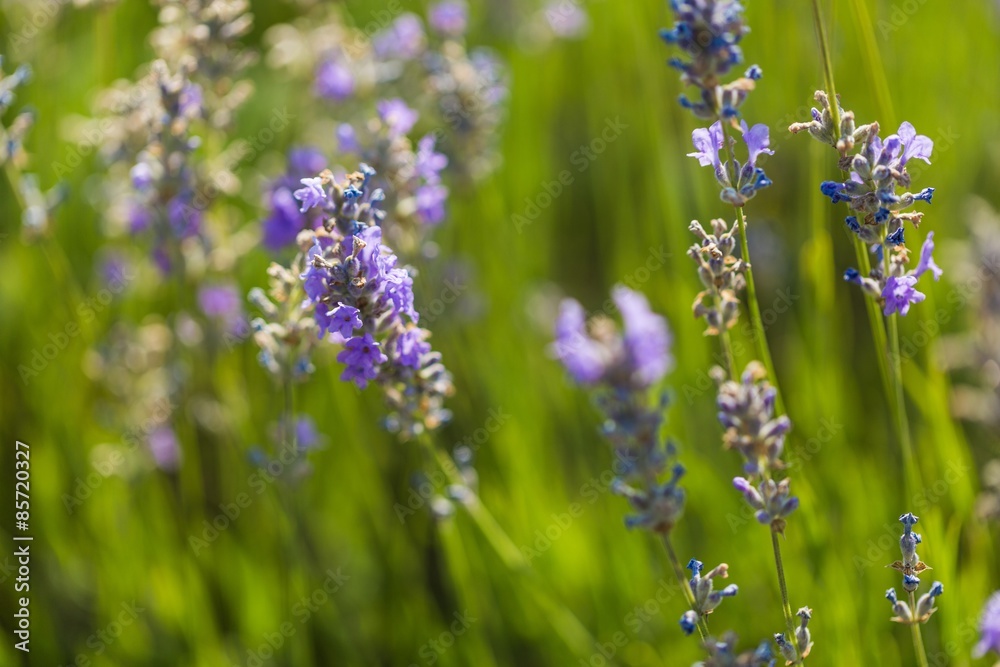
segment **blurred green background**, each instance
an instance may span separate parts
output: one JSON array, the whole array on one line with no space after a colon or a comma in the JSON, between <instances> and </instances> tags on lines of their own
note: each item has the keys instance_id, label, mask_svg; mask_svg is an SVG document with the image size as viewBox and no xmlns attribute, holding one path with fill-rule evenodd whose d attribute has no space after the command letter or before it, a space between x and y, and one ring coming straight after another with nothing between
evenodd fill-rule
<instances>
[{"instance_id":1,"label":"blurred green background","mask_svg":"<svg viewBox=\"0 0 1000 667\"><path fill-rule=\"evenodd\" d=\"M518 26L538 6L506 0L472 0L472 43L490 43L510 65L511 95L500 169L476 187L455 188L449 220L436 237L443 255L469 266L467 293L430 325L455 380L454 420L434 436L446 447L479 436L475 460L483 503L531 563L528 573L512 566L460 508L451 520L435 521L424 507L401 522L393 506L407 502L421 453L380 429L381 398L340 382L331 354L299 396L299 409L314 418L328 445L310 456L313 475L268 485L209 546L195 553L188 540L254 484L248 450L266 442L280 403L279 390L257 365L252 342L220 353L202 375L223 427L181 432L185 463L179 472L97 476L88 497L69 512L63 499L95 472L95 447L126 447L126 427L107 417L117 408L82 373L86 351L113 323L171 311L175 296L137 286L118 297L36 378L24 384L16 369L67 324L68 285L45 257L52 245L25 243L8 182L0 182L0 350L5 378L0 389L4 504L12 494L14 438L31 443L33 535L31 665L604 665L663 665L690 665L701 653L676 627L684 606L680 596L656 598L673 576L655 539L623 528L624 501L606 491L611 458L588 400L546 354L555 299L566 293L597 310L614 283L630 279L671 322L678 365L667 381L675 394L668 425L687 468L688 510L674 537L681 558L728 563L741 593L710 618L713 630L735 629L748 649L783 628L768 531L745 518L729 480L739 471L735 454L723 451L706 371L718 351L689 313L698 285L687 250L689 221L730 215L707 171L685 156L696 121L675 103L681 87L656 32L671 21L665 2L585 2L592 26L585 38L530 50L518 38ZM940 368L936 338L978 327L977 294L956 281L943 254L944 277L902 323L903 341L917 341L903 367L912 429L925 488L908 497L860 292L838 278L854 257L838 211L822 200L817 183L838 174L829 149L783 128L806 117L822 75L808 2L749 2L745 55L766 73L743 110L748 122L769 124L776 153L765 165L774 185L748 204L751 250L775 365L795 429L788 444L801 510L791 518L784 549L792 606L814 608L812 665L915 665L908 630L891 622L884 589L900 584L886 565L898 557L899 514L910 509L921 517L922 555L947 591L924 635L932 665L972 665L973 627L983 600L1000 585L996 528L974 518L980 466L1000 453L995 430L956 421L949 413L950 379ZM937 141L932 165L917 182L938 188L921 230L934 230L940 247L967 237L965 206L973 193L1000 205L1000 10L995 2L827 1L838 91L861 122L878 119L888 134L905 119ZM56 183L53 165L67 154L64 118L90 114L94 93L153 58L145 37L157 16L144 2L129 0L105 7L63 7L14 58L9 39L39 3L0 2L0 52L34 67L34 77L18 96L39 114L26 145L44 187ZM99 293L100 214L87 200L98 161L89 155L67 178L70 199L59 209L53 239L88 298ZM259 92L238 114L236 135L249 135L265 125L274 104L312 105L310 93L260 64L250 72ZM228 211L250 226L262 217L256 187L281 169L281 150L309 138L293 127L260 160L240 168L247 192ZM14 665L12 574L2 569L0 665ZM259 44L266 27L295 17L294 5L260 0L248 45ZM564 169L573 181L525 227L515 224ZM250 253L235 274L243 291L264 282L267 254ZM597 139L610 121L623 128L591 161L576 152ZM445 287L431 271L418 287L418 309ZM4 507L1 559L9 553L13 509ZM382 3L344 2L361 22ZM751 342L738 327L739 364L750 361ZM476 434L497 413L504 415L488 439ZM664 252L670 257L652 272L639 268Z\"/></svg>"}]
</instances>

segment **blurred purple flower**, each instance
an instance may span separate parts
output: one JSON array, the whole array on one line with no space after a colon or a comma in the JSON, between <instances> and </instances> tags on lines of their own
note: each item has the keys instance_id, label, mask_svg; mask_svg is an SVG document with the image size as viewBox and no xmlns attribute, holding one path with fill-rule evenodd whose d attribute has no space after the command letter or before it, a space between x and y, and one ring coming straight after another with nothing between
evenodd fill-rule
<instances>
[{"instance_id":1,"label":"blurred purple flower","mask_svg":"<svg viewBox=\"0 0 1000 667\"><path fill-rule=\"evenodd\" d=\"M466 3L461 0L444 0L431 6L428 15L428 21L432 28L442 35L457 37L465 33L468 21L468 9Z\"/></svg>"},{"instance_id":2,"label":"blurred purple flower","mask_svg":"<svg viewBox=\"0 0 1000 667\"><path fill-rule=\"evenodd\" d=\"M418 120L419 114L411 108L400 98L394 98L378 101L377 106L378 113L383 123L387 126L390 139L405 135L409 132Z\"/></svg>"},{"instance_id":3,"label":"blurred purple flower","mask_svg":"<svg viewBox=\"0 0 1000 667\"><path fill-rule=\"evenodd\" d=\"M337 102L341 102L351 97L355 90L355 82L353 74L347 65L335 59L329 59L321 63L317 69L314 85L314 89L317 95L323 98Z\"/></svg>"},{"instance_id":4,"label":"blurred purple flower","mask_svg":"<svg viewBox=\"0 0 1000 667\"><path fill-rule=\"evenodd\" d=\"M973 650L973 657L978 658L983 656L991 650L1000 655L1000 592L996 592L986 602L982 614L979 627L981 634L980 640Z\"/></svg>"},{"instance_id":5,"label":"blurred purple flower","mask_svg":"<svg viewBox=\"0 0 1000 667\"><path fill-rule=\"evenodd\" d=\"M609 360L604 347L590 336L586 328L586 314L580 303L572 299L566 299L561 302L555 330L556 339L552 348L555 355L575 380L581 384L594 384L602 378Z\"/></svg>"},{"instance_id":6,"label":"blurred purple flower","mask_svg":"<svg viewBox=\"0 0 1000 667\"><path fill-rule=\"evenodd\" d=\"M171 471L175 470L179 467L181 460L181 451L179 442L173 430L168 426L162 425L155 428L147 437L147 444L150 452L157 466L162 470Z\"/></svg>"},{"instance_id":7,"label":"blurred purple flower","mask_svg":"<svg viewBox=\"0 0 1000 667\"><path fill-rule=\"evenodd\" d=\"M342 123L337 127L336 136L338 143L338 151L345 153L357 154L360 153L361 148L357 138L356 132L353 126L347 123Z\"/></svg>"},{"instance_id":8,"label":"blurred purple flower","mask_svg":"<svg viewBox=\"0 0 1000 667\"><path fill-rule=\"evenodd\" d=\"M434 225L441 223L446 218L446 210L445 205L449 192L447 188L438 184L429 184L418 187L415 194L417 214L425 224Z\"/></svg>"},{"instance_id":9,"label":"blurred purple flower","mask_svg":"<svg viewBox=\"0 0 1000 667\"><path fill-rule=\"evenodd\" d=\"M673 359L670 353L671 337L665 319L651 311L646 297L640 293L620 285L613 289L612 296L622 315L624 323L624 339L625 347L633 373L643 385L650 386L660 380L673 364Z\"/></svg>"},{"instance_id":10,"label":"blurred purple flower","mask_svg":"<svg viewBox=\"0 0 1000 667\"><path fill-rule=\"evenodd\" d=\"M419 55L423 51L426 41L422 23L419 17L411 13L406 13L401 15L389 26L375 35L372 39L372 45L376 55L380 58L411 60Z\"/></svg>"},{"instance_id":11,"label":"blurred purple flower","mask_svg":"<svg viewBox=\"0 0 1000 667\"><path fill-rule=\"evenodd\" d=\"M577 3L570 0L553 0L547 4L543 10L547 23L555 36L564 39L571 39L583 36L589 25L589 19L587 14Z\"/></svg>"}]
</instances>

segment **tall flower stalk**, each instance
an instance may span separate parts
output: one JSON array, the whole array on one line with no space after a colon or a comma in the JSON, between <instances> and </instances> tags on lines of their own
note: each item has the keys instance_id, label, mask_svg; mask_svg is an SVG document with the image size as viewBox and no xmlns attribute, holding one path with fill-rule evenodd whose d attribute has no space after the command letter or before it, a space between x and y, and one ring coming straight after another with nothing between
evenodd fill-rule
<instances>
[{"instance_id":1,"label":"tall flower stalk","mask_svg":"<svg viewBox=\"0 0 1000 667\"><path fill-rule=\"evenodd\" d=\"M678 483L685 473L684 467L676 462L676 447L671 441L663 442L660 433L667 400L666 393L651 403L650 392L674 364L669 349L671 338L665 319L651 311L644 296L619 284L612 292L614 306L622 315L624 326L621 331L609 316L602 314L587 319L582 305L569 298L562 303L556 325L556 340L551 349L576 382L590 391L596 406L605 418L602 431L614 451L616 479L612 489L627 499L635 513L626 518L626 526L648 530L660 538L689 607L680 620L681 630L690 635L697 629L704 642L709 638L707 618L725 598L735 596L739 590L734 584L716 590L714 580L728 577L728 565L721 564L702 576L703 564L694 558L689 561L690 581L685 574L671 539L672 530L682 515L685 507L685 493Z\"/></svg>"},{"instance_id":2,"label":"tall flower stalk","mask_svg":"<svg viewBox=\"0 0 1000 667\"><path fill-rule=\"evenodd\" d=\"M696 299L695 314L706 318L706 335L718 335L729 367L727 372L715 368L713 375L719 384L720 419L726 428L725 444L745 454L747 478L737 477L733 483L755 510L759 521L771 527L772 544L786 630L774 638L789 664L800 664L813 646L807 630L797 632L792 614L779 539L785 528L785 517L797 507L799 500L789 495L789 479L776 480L774 475L784 467L779 460L785 436L791 425L784 412L758 302L747 240L745 205L762 189L772 185L758 161L762 155L771 155L768 126L760 124L750 127L740 117L740 108L763 75L761 68L752 64L742 76L723 84L722 77L744 62L740 42L749 29L744 21L742 4L735 0L671 0L676 21L673 29L660 31L664 41L686 53L687 59L672 58L669 64L680 71L682 83L698 90L695 100L682 95L679 102L699 119L714 121L709 127L696 129L691 136L696 151L688 155L713 169L721 199L735 208L736 222L730 230L724 221L714 221L712 236L694 222L690 228L702 241L688 252L699 264L699 275L707 290ZM752 333L759 362L752 362L739 378L728 333L738 317L736 292L746 286ZM738 160L734 132L739 132L746 149L746 160ZM739 236L741 259L732 259L735 236ZM703 304L710 295L708 308ZM774 385L764 382L766 376Z\"/></svg>"},{"instance_id":3,"label":"tall flower stalk","mask_svg":"<svg viewBox=\"0 0 1000 667\"><path fill-rule=\"evenodd\" d=\"M925 214L908 209L918 202L931 203L935 188L924 188L916 192L909 191L911 179L906 167L908 161L918 159L929 164L934 142L919 133L908 121L901 124L897 133L880 139L878 122L857 126L853 112L844 110L835 91L833 68L823 19L818 0L813 0L812 6L824 71L826 91L818 91L815 97L821 108L812 109L812 121L792 124L789 129L794 133L806 131L816 139L835 148L839 154L838 167L847 177L844 182L828 181L821 184L821 192L835 203L846 202L853 213L844 220L853 237L858 268L849 268L844 275L845 280L859 285L865 293L870 326L887 398L890 403L906 469L906 488L911 491L919 486L921 475L915 461L903 389L898 317L907 315L911 306L924 300L925 295L916 289L918 279L929 271L936 281L942 273L930 256L934 248L932 231L922 244L918 264L908 271L909 253L905 244L907 222L916 230Z\"/></svg>"}]
</instances>

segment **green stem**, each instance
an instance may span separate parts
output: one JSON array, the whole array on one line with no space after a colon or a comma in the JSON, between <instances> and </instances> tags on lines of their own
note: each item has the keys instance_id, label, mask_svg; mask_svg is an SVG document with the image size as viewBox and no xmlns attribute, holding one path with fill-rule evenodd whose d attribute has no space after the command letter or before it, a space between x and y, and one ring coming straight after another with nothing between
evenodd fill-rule
<instances>
[{"instance_id":1,"label":"green stem","mask_svg":"<svg viewBox=\"0 0 1000 667\"><path fill-rule=\"evenodd\" d=\"M819 43L823 59L825 84L830 103L830 109L835 131L839 137L841 123L839 107L839 102L837 98L834 81L833 68L826 32L819 5L819 0L813 0L812 4L815 24Z\"/></svg>"},{"instance_id":2,"label":"green stem","mask_svg":"<svg viewBox=\"0 0 1000 667\"><path fill-rule=\"evenodd\" d=\"M538 604L546 611L554 629L569 649L580 656L588 656L596 640L572 611L557 601L547 588L544 582L521 551L484 505L477 494L467 486L450 456L438 448L426 433L418 437L418 441L426 456L435 462L452 484L459 485L466 489L469 496L460 503L504 564L511 572L519 574L529 581L525 588L533 594Z\"/></svg>"},{"instance_id":3,"label":"green stem","mask_svg":"<svg viewBox=\"0 0 1000 667\"><path fill-rule=\"evenodd\" d=\"M915 653L919 667L928 667L928 661L925 650L924 644L922 639L921 626L920 622L914 622L910 624L914 646ZM909 592L910 604L910 608L916 610L915 593Z\"/></svg>"},{"instance_id":4,"label":"green stem","mask_svg":"<svg viewBox=\"0 0 1000 667\"><path fill-rule=\"evenodd\" d=\"M794 617L791 610L784 571L779 539L779 534L773 530L771 531L774 556L782 600L783 614L785 618L787 632L786 639L791 645L796 646L795 624ZM799 664L803 661L798 656L794 664Z\"/></svg>"},{"instance_id":5,"label":"green stem","mask_svg":"<svg viewBox=\"0 0 1000 667\"><path fill-rule=\"evenodd\" d=\"M731 338L728 329L721 331L720 338L721 344L727 365L727 373L731 379L736 380L738 376L738 372L732 347Z\"/></svg>"},{"instance_id":6,"label":"green stem","mask_svg":"<svg viewBox=\"0 0 1000 667\"><path fill-rule=\"evenodd\" d=\"M866 296L864 300L868 314L870 328L877 352L877 362L886 397L893 396L892 383L887 359L883 351L888 349L887 337L885 323L877 302ZM854 241L856 258L861 274L867 276L871 271L871 264L866 244L855 236Z\"/></svg>"},{"instance_id":7,"label":"green stem","mask_svg":"<svg viewBox=\"0 0 1000 667\"><path fill-rule=\"evenodd\" d=\"M297 450L297 432L295 426L295 405L294 388L291 370L288 370L285 374L282 382L283 386L284 402L284 443L286 448L293 452Z\"/></svg>"},{"instance_id":8,"label":"green stem","mask_svg":"<svg viewBox=\"0 0 1000 667\"><path fill-rule=\"evenodd\" d=\"M895 391L894 395L896 423L902 447L906 473L911 485L911 489L920 488L919 470L916 465L906 409L902 376L901 361L897 315L893 314L888 318L889 356L892 367Z\"/></svg>"},{"instance_id":9,"label":"green stem","mask_svg":"<svg viewBox=\"0 0 1000 667\"><path fill-rule=\"evenodd\" d=\"M695 609L696 603L695 598L683 569L674 549L668 533L662 533L662 542L667 552L668 558L673 568L690 609ZM706 618L699 614L697 626L700 636L703 641L709 637L709 631Z\"/></svg>"},{"instance_id":10,"label":"green stem","mask_svg":"<svg viewBox=\"0 0 1000 667\"><path fill-rule=\"evenodd\" d=\"M776 410L779 415L786 412L783 403L783 394L780 390L770 353L769 348L757 298L747 239L745 214L742 207L737 207L741 250L741 256L746 267L747 297L753 331L754 342L759 356L767 371L771 385L777 390Z\"/></svg>"}]
</instances>

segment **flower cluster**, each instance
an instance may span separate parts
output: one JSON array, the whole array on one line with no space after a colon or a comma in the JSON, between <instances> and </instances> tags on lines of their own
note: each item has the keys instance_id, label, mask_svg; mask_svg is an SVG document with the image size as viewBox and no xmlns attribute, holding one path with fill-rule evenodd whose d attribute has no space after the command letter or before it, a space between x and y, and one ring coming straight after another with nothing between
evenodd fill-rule
<instances>
[{"instance_id":1,"label":"flower cluster","mask_svg":"<svg viewBox=\"0 0 1000 667\"><path fill-rule=\"evenodd\" d=\"M263 223L263 243L270 250L275 252L295 245L300 231L317 229L322 223L321 211L313 209L302 212L293 192L301 187L302 178L311 177L327 168L326 158L318 149L310 147L299 147L288 151L286 172L271 182L266 195L268 214Z\"/></svg>"},{"instance_id":2,"label":"flower cluster","mask_svg":"<svg viewBox=\"0 0 1000 667\"><path fill-rule=\"evenodd\" d=\"M705 647L709 655L708 660L696 663L694 667L774 667L775 662L769 641L763 641L756 650L738 654L736 649L737 637L733 632L728 632L719 640L710 639L706 642Z\"/></svg>"},{"instance_id":3,"label":"flower cluster","mask_svg":"<svg viewBox=\"0 0 1000 667\"><path fill-rule=\"evenodd\" d=\"M151 35L150 40L157 54L175 68L187 59L194 62L193 73L204 94L205 117L213 127L223 129L231 126L235 110L252 94L253 86L248 80L239 78L246 68L257 60L257 52L242 48L240 41L252 28L253 20L247 0L155 0L160 7L159 26Z\"/></svg>"},{"instance_id":4,"label":"flower cluster","mask_svg":"<svg viewBox=\"0 0 1000 667\"><path fill-rule=\"evenodd\" d=\"M10 160L16 163L23 162L22 141L33 123L33 115L26 111L18 114L8 127L0 123L0 167ZM28 65L23 64L16 68L12 74L4 76L2 69L3 58L0 54L0 118L4 115L16 100L15 91L31 77L31 71Z\"/></svg>"},{"instance_id":5,"label":"flower cluster","mask_svg":"<svg viewBox=\"0 0 1000 667\"><path fill-rule=\"evenodd\" d=\"M728 138L729 145L725 146L727 138L721 120L715 122L708 129L700 128L693 131L692 141L696 151L687 155L698 159L700 166L712 166L716 179L721 188L720 199L736 207L741 207L756 195L757 191L772 184L761 167L757 167L757 160L761 154L773 155L773 151L769 149L769 130L766 125L758 124L749 129L744 120L738 125L747 148L748 156L746 162L741 164L735 157L734 146L736 142L732 137ZM729 156L728 160L721 157L718 152L722 149L727 149Z\"/></svg>"},{"instance_id":6,"label":"flower cluster","mask_svg":"<svg viewBox=\"0 0 1000 667\"><path fill-rule=\"evenodd\" d=\"M651 312L645 296L619 285L612 291L613 303L623 316L624 330L620 331L611 318L599 314L588 321L581 304L569 298L561 304L556 326L556 339L551 349L575 381L593 391L596 404L606 418L603 432L613 446L619 464L615 471L620 475L613 489L627 498L636 514L625 521L629 527L640 526L655 532L668 533L683 513L685 492L677 485L685 470L678 464L672 465L670 478L665 482L658 481L676 451L672 444L662 444L659 433L666 401L665 397L651 407L647 398L648 390L661 379L674 363L669 351L670 335L665 319Z\"/></svg>"},{"instance_id":7,"label":"flower cluster","mask_svg":"<svg viewBox=\"0 0 1000 667\"><path fill-rule=\"evenodd\" d=\"M759 66L751 66L743 76L724 86L719 80L744 61L739 43L749 30L744 21L742 4L736 0L670 0L676 21L672 30L661 30L660 36L665 42L681 49L690 59L672 58L669 64L680 71L683 84L698 87L700 99L693 101L684 96L679 99L683 107L691 109L697 117L705 119L736 116L738 109L761 75Z\"/></svg>"},{"instance_id":8,"label":"flower cluster","mask_svg":"<svg viewBox=\"0 0 1000 667\"><path fill-rule=\"evenodd\" d=\"M787 416L775 417L775 405L777 390L766 381L766 371L761 363L754 361L747 365L739 382L727 379L724 371L716 366L711 373L719 386L717 402L719 420L726 430L722 440L726 448L737 450L744 457L744 470L752 477L765 476L784 467L780 459L783 452L785 437L791 428L791 422Z\"/></svg>"},{"instance_id":9,"label":"flower cluster","mask_svg":"<svg viewBox=\"0 0 1000 667\"><path fill-rule=\"evenodd\" d=\"M200 146L200 140L190 134L191 122L202 114L201 88L189 79L190 70L185 66L171 76L165 63L158 61L152 65L159 96L159 115L151 115L152 124L148 128L148 142L130 171L133 193L129 218L130 230L134 235L147 235L153 238L153 258L162 272L167 273L180 265L184 258L181 245L190 239L197 240L202 237L205 202L197 201L197 176L189 155Z\"/></svg>"},{"instance_id":10,"label":"flower cluster","mask_svg":"<svg viewBox=\"0 0 1000 667\"><path fill-rule=\"evenodd\" d=\"M342 125L339 132L342 146L350 142L350 131L365 135L372 111L398 97L414 108L413 121L418 115L438 130L434 136L450 159L454 174L477 179L491 172L499 162L497 151L498 130L505 116L505 105L508 94L506 68L493 52L485 48L466 49L465 34L469 21L467 4L456 0L447 0L431 5L428 15L429 32L420 16L405 11L372 35L348 27L338 11L324 5L317 8L317 14L296 25L283 25L272 28L266 38L273 44L267 60L274 66L287 68L295 74L310 72L315 94L335 104L335 116ZM364 153L357 156L388 177L393 167ZM442 198L441 188L424 190L425 209L434 208L433 197ZM358 144L368 150L376 148L361 138Z\"/></svg>"},{"instance_id":11,"label":"flower cluster","mask_svg":"<svg viewBox=\"0 0 1000 667\"><path fill-rule=\"evenodd\" d=\"M867 277L863 277L855 268L849 268L844 275L845 280L859 285L866 294L880 301L885 315L899 314L906 315L909 311L911 305L923 301L927 296L916 289L917 280L925 273L930 271L936 281L943 272L935 263L932 257L934 232L929 232L921 248L919 260L915 268L907 270L909 251L902 244L902 227L898 234L898 243L890 249L889 255L882 264L874 267Z\"/></svg>"},{"instance_id":12,"label":"flower cluster","mask_svg":"<svg viewBox=\"0 0 1000 667\"><path fill-rule=\"evenodd\" d=\"M722 590L715 590L713 580L717 578L724 579L728 577L728 565L724 563L719 565L703 576L701 574L704 568L703 563L692 558L686 567L693 572L689 584L694 597L694 607L683 614L680 621L680 625L685 634L690 635L694 632L700 619L705 617L713 612L725 598L737 596L738 586L734 584L727 585Z\"/></svg>"},{"instance_id":13,"label":"flower cluster","mask_svg":"<svg viewBox=\"0 0 1000 667\"><path fill-rule=\"evenodd\" d=\"M386 235L396 246L405 248L408 254L416 253L429 228L438 225L445 219L448 188L443 185L441 174L448 164L448 158L436 150L437 137L431 133L418 140L416 150L407 135L417 122L419 115L400 98L392 98L378 101L376 117L356 127L343 122L337 129L340 153L370 165L380 174L380 184L391 196L384 205L390 225L386 227Z\"/></svg>"},{"instance_id":14,"label":"flower cluster","mask_svg":"<svg viewBox=\"0 0 1000 667\"><path fill-rule=\"evenodd\" d=\"M790 480L786 478L777 483L772 479L762 479L756 487L747 478L737 477L733 479L733 486L742 493L746 501L755 512L755 516L761 524L771 526L775 532L783 533L785 525L785 517L791 514L799 505L799 498L790 495Z\"/></svg>"},{"instance_id":15,"label":"flower cluster","mask_svg":"<svg viewBox=\"0 0 1000 667\"><path fill-rule=\"evenodd\" d=\"M26 239L32 240L48 233L53 212L66 198L66 188L59 184L47 191L41 188L37 175L20 171L28 163L28 157L23 147L23 140L35 121L31 111L22 111L16 115L7 127L0 121L0 168L6 167L21 206L23 229ZM0 119L15 102L17 89L29 80L31 73L30 67L24 64L18 66L12 74L5 76L2 70L4 56L0 55Z\"/></svg>"},{"instance_id":16,"label":"flower cluster","mask_svg":"<svg viewBox=\"0 0 1000 667\"><path fill-rule=\"evenodd\" d=\"M304 254L299 254L288 269L273 262L268 270L270 284L268 293L257 287L249 292L249 299L262 315L250 321L254 340L260 349L257 361L278 381L305 381L315 369L311 361L312 353L319 340L319 329L312 311L304 303L305 297L300 276L303 271ZM307 235L303 242L311 240Z\"/></svg>"},{"instance_id":17,"label":"flower cluster","mask_svg":"<svg viewBox=\"0 0 1000 667\"><path fill-rule=\"evenodd\" d=\"M413 304L412 278L389 247L382 244L382 231L378 224L385 214L379 207L385 193L370 184L375 172L365 164L361 170L348 175L339 183L328 170L316 177L301 179L304 186L293 194L302 202L302 210L320 207L325 217L323 227L315 232L313 243L306 256L307 267L302 275L303 288L314 309L320 337L330 334L344 346L337 358L345 367L341 378L363 388L372 380L382 387L393 411L391 427L412 436L427 428L434 428L449 417L442 400L452 392L451 377L428 342L430 332L417 326L419 316Z\"/></svg>"},{"instance_id":18,"label":"flower cluster","mask_svg":"<svg viewBox=\"0 0 1000 667\"><path fill-rule=\"evenodd\" d=\"M931 203L935 188L926 187L915 193L910 191L911 177L906 165L917 159L929 164L934 142L929 137L918 134L911 123L903 122L896 133L881 139L878 122L856 127L853 112L844 110L836 100L841 123L836 129L830 98L821 91L814 96L824 109L812 108L812 121L792 124L788 129L793 133L806 131L816 139L835 148L840 155L838 166L848 177L843 182L823 181L820 191L834 203L846 202L852 213L845 220L848 229L876 254L878 264L866 278L855 269L847 269L844 279L859 285L865 292L882 303L885 315L906 314L911 304L921 302L925 296L914 288L918 277L930 268L936 280L942 273L929 256L934 246L931 233L923 245L920 262L915 270L907 271L905 267L909 255L905 252L905 222L918 228L924 212L908 210L919 201ZM860 147L856 155L849 155L856 146Z\"/></svg>"},{"instance_id":19,"label":"flower cluster","mask_svg":"<svg viewBox=\"0 0 1000 667\"><path fill-rule=\"evenodd\" d=\"M724 220L714 218L711 222L712 234L707 233L698 221L693 221L688 229L699 238L701 242L691 246L687 253L698 265L698 276L705 289L696 296L693 306L694 317L704 318L707 325L705 335L717 335L735 326L739 316L739 300L737 295L746 285L744 273L747 267L744 262L733 255L737 244L736 222L730 228Z\"/></svg>"},{"instance_id":20,"label":"flower cluster","mask_svg":"<svg viewBox=\"0 0 1000 667\"><path fill-rule=\"evenodd\" d=\"M812 617L812 610L807 607L801 607L796 614L799 618L799 625L795 632L795 644L789 641L784 633L775 633L774 639L782 655L786 660L786 664L794 664L801 659L808 657L813 645L810 632L808 628L808 624Z\"/></svg>"},{"instance_id":21,"label":"flower cluster","mask_svg":"<svg viewBox=\"0 0 1000 667\"><path fill-rule=\"evenodd\" d=\"M943 585L939 582L935 582L929 591L923 595L915 602L915 595L920 583L919 574L930 567L920 561L915 549L922 541L921 536L912 529L919 519L911 513L905 513L898 519L904 525L904 532L900 539L900 545L902 560L895 561L890 567L903 573L903 588L909 596L910 602L898 599L895 588L891 588L886 591L886 597L892 605L894 616L891 620L906 624L925 623L936 610L935 603L936 598L943 594Z\"/></svg>"}]
</instances>

